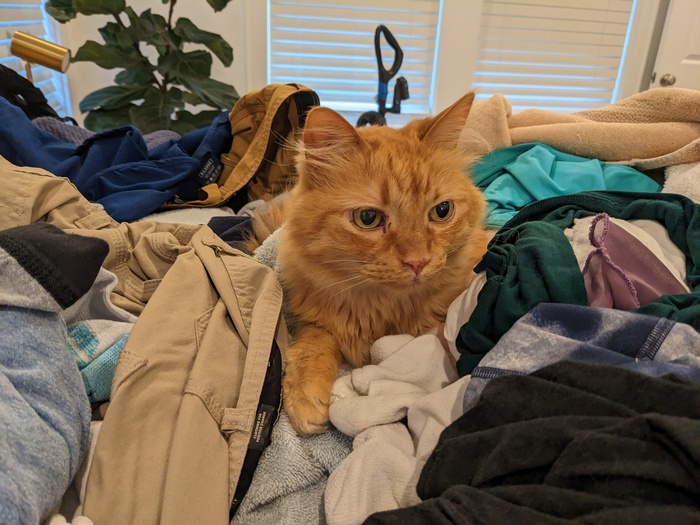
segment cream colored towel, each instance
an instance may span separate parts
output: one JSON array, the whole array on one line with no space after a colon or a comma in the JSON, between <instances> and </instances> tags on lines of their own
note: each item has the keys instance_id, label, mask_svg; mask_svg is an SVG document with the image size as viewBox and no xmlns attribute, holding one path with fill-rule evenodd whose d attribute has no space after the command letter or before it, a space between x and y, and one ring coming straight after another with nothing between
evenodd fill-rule
<instances>
[{"instance_id":1,"label":"cream colored towel","mask_svg":"<svg viewBox=\"0 0 700 525\"><path fill-rule=\"evenodd\" d=\"M700 204L700 162L695 163L671 166L665 169L665 180L662 192L679 194L689 198L697 204Z\"/></svg>"},{"instance_id":2,"label":"cream colored towel","mask_svg":"<svg viewBox=\"0 0 700 525\"><path fill-rule=\"evenodd\" d=\"M510 105L503 95L497 95L474 105L459 141L466 147L481 154L500 148L528 142L541 142L564 152L584 157L625 164L644 170L700 161L700 91L678 88L662 88L648 90L601 108L570 114L534 109L525 110L512 116Z\"/></svg>"},{"instance_id":3,"label":"cream colored towel","mask_svg":"<svg viewBox=\"0 0 700 525\"><path fill-rule=\"evenodd\" d=\"M329 410L332 424L344 433L354 436L353 449L329 476L324 496L326 521L333 525L354 525L362 523L373 512L398 509L419 503L416 487L423 466L434 449L442 430L463 413L462 404L469 377L459 378L438 336L427 334L416 338L405 334L386 336L379 339L370 348L371 364L342 375L334 382Z\"/></svg>"}]
</instances>

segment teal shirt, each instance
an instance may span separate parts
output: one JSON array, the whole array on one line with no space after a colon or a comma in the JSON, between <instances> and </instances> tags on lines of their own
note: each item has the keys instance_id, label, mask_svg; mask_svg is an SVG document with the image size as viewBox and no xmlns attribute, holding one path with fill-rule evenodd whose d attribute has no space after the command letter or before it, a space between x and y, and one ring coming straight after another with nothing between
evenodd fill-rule
<instances>
[{"instance_id":1,"label":"teal shirt","mask_svg":"<svg viewBox=\"0 0 700 525\"><path fill-rule=\"evenodd\" d=\"M608 164L596 159L589 159L564 153L542 143L528 143L496 150L484 156L471 172L474 182L482 191L487 199L486 226L490 228L500 228L526 206L534 202L548 198L573 194L578 192L600 190L642 192L660 192L661 186L644 174L631 167L617 164Z\"/></svg>"},{"instance_id":2,"label":"teal shirt","mask_svg":"<svg viewBox=\"0 0 700 525\"><path fill-rule=\"evenodd\" d=\"M680 195L619 192L582 192L574 195L550 198L528 206L500 229L490 243L488 251L474 270L478 272L486 271L487 280L479 295L477 306L468 322L461 327L456 344L461 355L457 363L458 372L462 376L469 374L482 358L517 320L542 302L588 305L583 277L572 248L563 231L573 225L575 219L603 212L613 217L625 220L646 219L657 221L666 227L672 242L686 255L686 282L692 291L685 294L665 295L653 302L631 311L670 319L688 324L700 331L700 206Z\"/></svg>"}]
</instances>

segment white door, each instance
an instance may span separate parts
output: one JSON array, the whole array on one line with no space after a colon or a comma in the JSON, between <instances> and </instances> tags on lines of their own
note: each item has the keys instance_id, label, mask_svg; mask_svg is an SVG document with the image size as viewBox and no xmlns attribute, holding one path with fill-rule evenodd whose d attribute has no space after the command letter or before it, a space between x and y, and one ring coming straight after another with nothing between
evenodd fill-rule
<instances>
[{"instance_id":1,"label":"white door","mask_svg":"<svg viewBox=\"0 0 700 525\"><path fill-rule=\"evenodd\" d=\"M700 90L700 2L696 0L671 0L668 11L654 68L653 80L650 85L651 88L670 86Z\"/></svg>"}]
</instances>

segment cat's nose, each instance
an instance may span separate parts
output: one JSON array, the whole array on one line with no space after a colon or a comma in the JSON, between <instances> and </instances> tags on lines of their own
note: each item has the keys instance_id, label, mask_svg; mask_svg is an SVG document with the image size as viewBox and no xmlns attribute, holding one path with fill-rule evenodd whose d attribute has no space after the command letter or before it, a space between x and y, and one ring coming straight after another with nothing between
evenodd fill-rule
<instances>
[{"instance_id":1,"label":"cat's nose","mask_svg":"<svg viewBox=\"0 0 700 525\"><path fill-rule=\"evenodd\" d=\"M404 260L402 262L405 267L409 268L413 271L416 276L418 276L429 262L430 262L431 258L421 258L423 259Z\"/></svg>"}]
</instances>

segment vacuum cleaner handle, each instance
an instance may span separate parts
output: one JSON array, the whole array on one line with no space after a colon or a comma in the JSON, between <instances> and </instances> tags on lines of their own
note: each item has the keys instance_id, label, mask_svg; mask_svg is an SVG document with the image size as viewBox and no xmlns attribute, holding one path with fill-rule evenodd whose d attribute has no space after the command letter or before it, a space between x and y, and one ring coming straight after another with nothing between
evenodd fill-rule
<instances>
[{"instance_id":1,"label":"vacuum cleaner handle","mask_svg":"<svg viewBox=\"0 0 700 525\"><path fill-rule=\"evenodd\" d=\"M388 94L388 81L395 76L401 67L403 59L403 52L395 38L388 28L383 25L379 25L375 31L374 43L378 69L379 79L378 100L386 101ZM387 70L382 60L380 36L383 34L389 44L395 52L394 61L391 67Z\"/></svg>"},{"instance_id":2,"label":"vacuum cleaner handle","mask_svg":"<svg viewBox=\"0 0 700 525\"><path fill-rule=\"evenodd\" d=\"M356 126L377 125L387 125L385 113L400 113L401 101L409 98L408 83L404 77L399 77L394 88L393 106L389 108L385 107L388 94L388 83L397 73L402 65L403 57L403 52L394 36L386 26L380 24L375 31L374 44L378 70L378 91L377 95L378 111L369 111L362 114L358 120ZM384 66L382 58L380 37L382 33L395 52L393 65L388 69Z\"/></svg>"}]
</instances>

